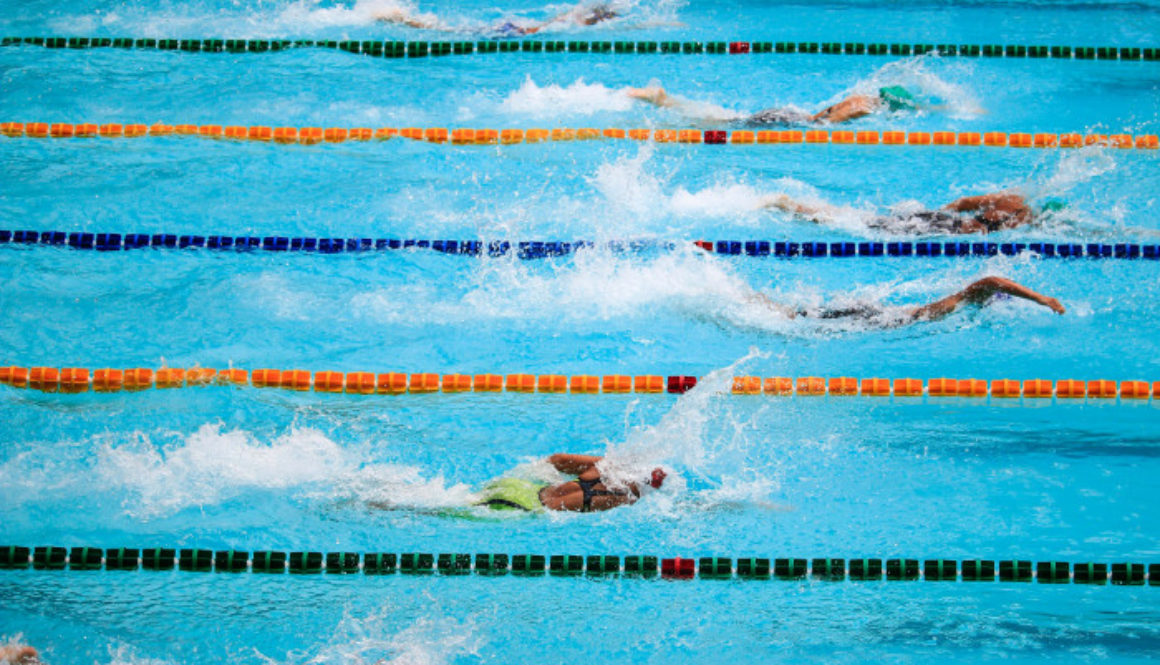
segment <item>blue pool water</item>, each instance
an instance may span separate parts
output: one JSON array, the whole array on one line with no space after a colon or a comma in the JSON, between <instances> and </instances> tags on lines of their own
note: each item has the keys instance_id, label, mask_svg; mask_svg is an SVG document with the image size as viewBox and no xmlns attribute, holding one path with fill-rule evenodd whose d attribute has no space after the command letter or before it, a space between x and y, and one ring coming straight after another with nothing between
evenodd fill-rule
<instances>
[{"instance_id":1,"label":"blue pool water","mask_svg":"<svg viewBox=\"0 0 1160 665\"><path fill-rule=\"evenodd\" d=\"M460 257L421 251L339 255L179 251L81 252L43 246L0 246L0 366L291 368L346 371L701 375L702 386L685 395L444 394L364 397L228 387L65 396L0 387L0 544L277 550L999 559L1160 563L1154 517L1160 424L1154 402L746 397L726 395L732 375L1157 380L1159 293L1155 261L1044 261L1033 257L787 260L716 256L685 247L691 239L897 241L865 223L876 212L1005 188L1069 201L1065 216L987 238L996 242L1158 242L1157 153L1095 146L1074 151L947 147L658 145L603 141L461 148L406 141L281 146L172 136L129 140L0 138L0 228L89 232L536 240L678 240L682 248L621 254L596 251L537 261ZM284 576L0 570L0 639L34 643L54 663L935 662L1151 661L1160 650L1160 604L1152 587L1019 584L592 580L548 577ZM716 127L715 122L631 102L622 89L655 81L721 119L787 104L814 111L852 92L905 84L937 109L857 120L851 130L1160 133L1157 63L814 55L712 56L500 54L392 61L310 49L260 55L0 48L0 121L189 123L340 127ZM558 30L559 39L736 39L1158 46L1160 3L862 2L796 3L625 3L625 17L604 26ZM401 8L437 17L447 34L373 24L394 2L182 3L6 2L0 35L469 40L471 27L548 17L570 6L438 2ZM552 479L540 458L559 451L605 454L627 466L669 468L671 481L633 507L602 513L471 520L445 516L488 479L509 473ZM753 299L753 290L790 305L926 303L985 275L1004 275L1063 301L1065 317L1017 300L907 328L785 319ZM781 192L845 206L833 226L819 226L758 208L762 198Z\"/></svg>"}]
</instances>

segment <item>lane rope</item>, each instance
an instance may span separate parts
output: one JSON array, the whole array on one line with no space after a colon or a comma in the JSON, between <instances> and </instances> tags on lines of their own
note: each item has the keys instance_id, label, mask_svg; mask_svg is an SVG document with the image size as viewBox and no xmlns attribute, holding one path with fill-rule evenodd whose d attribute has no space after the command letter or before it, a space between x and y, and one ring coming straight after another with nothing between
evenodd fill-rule
<instances>
[{"instance_id":1,"label":"lane rope","mask_svg":"<svg viewBox=\"0 0 1160 665\"><path fill-rule=\"evenodd\" d=\"M781 558L739 557L662 558L649 555L573 555L426 553L299 552L156 548L28 547L0 545L0 569L136 571L168 571L285 574L405 574L553 576L613 576L671 579L742 579L886 581L1005 582L1139 586L1160 586L1160 564L1126 563L1082 563L1017 560L979 560L882 558Z\"/></svg>"},{"instance_id":2,"label":"lane rope","mask_svg":"<svg viewBox=\"0 0 1160 665\"><path fill-rule=\"evenodd\" d=\"M0 121L0 134L10 138L131 138L173 136L270 142L283 145L296 144L342 143L348 141L380 141L398 137L438 144L465 145L509 145L529 143L578 141L604 139L686 144L734 145L811 144L1041 148L1076 148L1093 145L1109 146L1120 149L1154 150L1160 148L1160 139L1157 135L1059 133L993 132L834 130L735 130L587 128L474 129L464 128L275 127L271 126L117 123L55 123Z\"/></svg>"},{"instance_id":3,"label":"lane rope","mask_svg":"<svg viewBox=\"0 0 1160 665\"><path fill-rule=\"evenodd\" d=\"M699 377L686 375L650 375L466 374L354 372L262 369L159 368L103 369L0 366L0 383L15 388L64 393L133 391L217 385L370 395L446 393L494 393L498 392L571 394L684 393L696 387ZM1010 399L1107 400L1139 401L1160 400L1160 381L1114 380L979 379L933 378L925 380L912 378L796 377L735 376L730 390L732 394L781 396L946 397Z\"/></svg>"},{"instance_id":4,"label":"lane rope","mask_svg":"<svg viewBox=\"0 0 1160 665\"><path fill-rule=\"evenodd\" d=\"M576 241L500 241L375 238L318 238L314 237L99 233L0 229L0 245L46 246L105 252L139 249L199 249L242 252L256 251L335 254L421 249L451 255L499 257L512 255L525 260L566 256L583 250L604 250L616 253L641 252L651 250L672 250L689 244L685 242L650 240ZM1160 245L1128 243L978 242L931 242L927 241L853 242L739 240L697 241L691 243L703 251L724 255L785 258L966 257L1016 256L1027 253L1043 258L1135 259L1160 260Z\"/></svg>"},{"instance_id":5,"label":"lane rope","mask_svg":"<svg viewBox=\"0 0 1160 665\"><path fill-rule=\"evenodd\" d=\"M957 44L854 42L726 41L623 41L541 40L418 41L262 39L179 39L38 36L26 37L11 36L0 39L1 46L40 46L52 49L114 48L217 53L264 53L303 48L322 48L375 57L395 58L518 52L532 53L661 54L827 54L897 56L924 55L1079 60L1160 61L1160 47L981 44Z\"/></svg>"}]
</instances>

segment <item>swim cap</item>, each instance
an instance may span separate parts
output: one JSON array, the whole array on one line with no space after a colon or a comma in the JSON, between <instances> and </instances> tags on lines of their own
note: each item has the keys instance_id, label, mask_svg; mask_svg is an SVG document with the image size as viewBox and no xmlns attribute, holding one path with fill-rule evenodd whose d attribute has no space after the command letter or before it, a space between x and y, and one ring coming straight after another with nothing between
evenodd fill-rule
<instances>
[{"instance_id":1,"label":"swim cap","mask_svg":"<svg viewBox=\"0 0 1160 665\"><path fill-rule=\"evenodd\" d=\"M659 466L652 471L649 485L654 488L660 488L662 485L667 475Z\"/></svg>"},{"instance_id":2,"label":"swim cap","mask_svg":"<svg viewBox=\"0 0 1160 665\"><path fill-rule=\"evenodd\" d=\"M617 12L605 5L599 5L595 7L594 6L592 16L598 20L609 20L618 16Z\"/></svg>"},{"instance_id":3,"label":"swim cap","mask_svg":"<svg viewBox=\"0 0 1160 665\"><path fill-rule=\"evenodd\" d=\"M901 86L891 86L879 88L879 96L888 106L891 111L896 111L904 109L911 110L917 108L917 103L912 94L905 88Z\"/></svg>"},{"instance_id":4,"label":"swim cap","mask_svg":"<svg viewBox=\"0 0 1160 665\"><path fill-rule=\"evenodd\" d=\"M1039 207L1040 212L1058 212L1067 207L1067 201L1059 198L1050 198L1042 202Z\"/></svg>"}]
</instances>

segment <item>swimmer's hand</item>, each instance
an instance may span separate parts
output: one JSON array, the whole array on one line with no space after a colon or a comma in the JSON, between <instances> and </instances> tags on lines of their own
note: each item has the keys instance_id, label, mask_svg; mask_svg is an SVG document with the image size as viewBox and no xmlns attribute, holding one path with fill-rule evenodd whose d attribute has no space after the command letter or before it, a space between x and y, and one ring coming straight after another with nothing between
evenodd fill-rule
<instances>
[{"instance_id":1,"label":"swimmer's hand","mask_svg":"<svg viewBox=\"0 0 1160 665\"><path fill-rule=\"evenodd\" d=\"M787 211L792 210L793 201L786 193L777 193L764 195L759 198L757 206L758 209L777 209Z\"/></svg>"},{"instance_id":2,"label":"swimmer's hand","mask_svg":"<svg viewBox=\"0 0 1160 665\"><path fill-rule=\"evenodd\" d=\"M671 99L663 88L659 86L649 86L651 87L635 88L630 87L626 89L627 96L659 106L664 106L669 105Z\"/></svg>"},{"instance_id":3,"label":"swimmer's hand","mask_svg":"<svg viewBox=\"0 0 1160 665\"><path fill-rule=\"evenodd\" d=\"M1056 313L1062 315L1066 313L1066 309L1057 298L1044 296L1042 300L1039 301L1039 304L1046 306Z\"/></svg>"},{"instance_id":4,"label":"swimmer's hand","mask_svg":"<svg viewBox=\"0 0 1160 665\"><path fill-rule=\"evenodd\" d=\"M374 19L381 22L390 23L399 23L403 22L409 18L405 11L400 8L395 7L377 12L374 15Z\"/></svg>"}]
</instances>

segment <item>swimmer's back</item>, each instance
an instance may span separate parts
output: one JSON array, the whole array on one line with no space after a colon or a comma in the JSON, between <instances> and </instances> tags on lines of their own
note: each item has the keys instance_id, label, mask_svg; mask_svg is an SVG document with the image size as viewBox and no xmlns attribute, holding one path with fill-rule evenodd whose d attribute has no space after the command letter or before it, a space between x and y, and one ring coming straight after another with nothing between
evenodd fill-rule
<instances>
[{"instance_id":1,"label":"swimmer's back","mask_svg":"<svg viewBox=\"0 0 1160 665\"><path fill-rule=\"evenodd\" d=\"M809 121L809 115L801 111L788 108L770 108L758 112L740 121L743 125L752 127L769 126L779 126L784 127L804 124Z\"/></svg>"}]
</instances>

